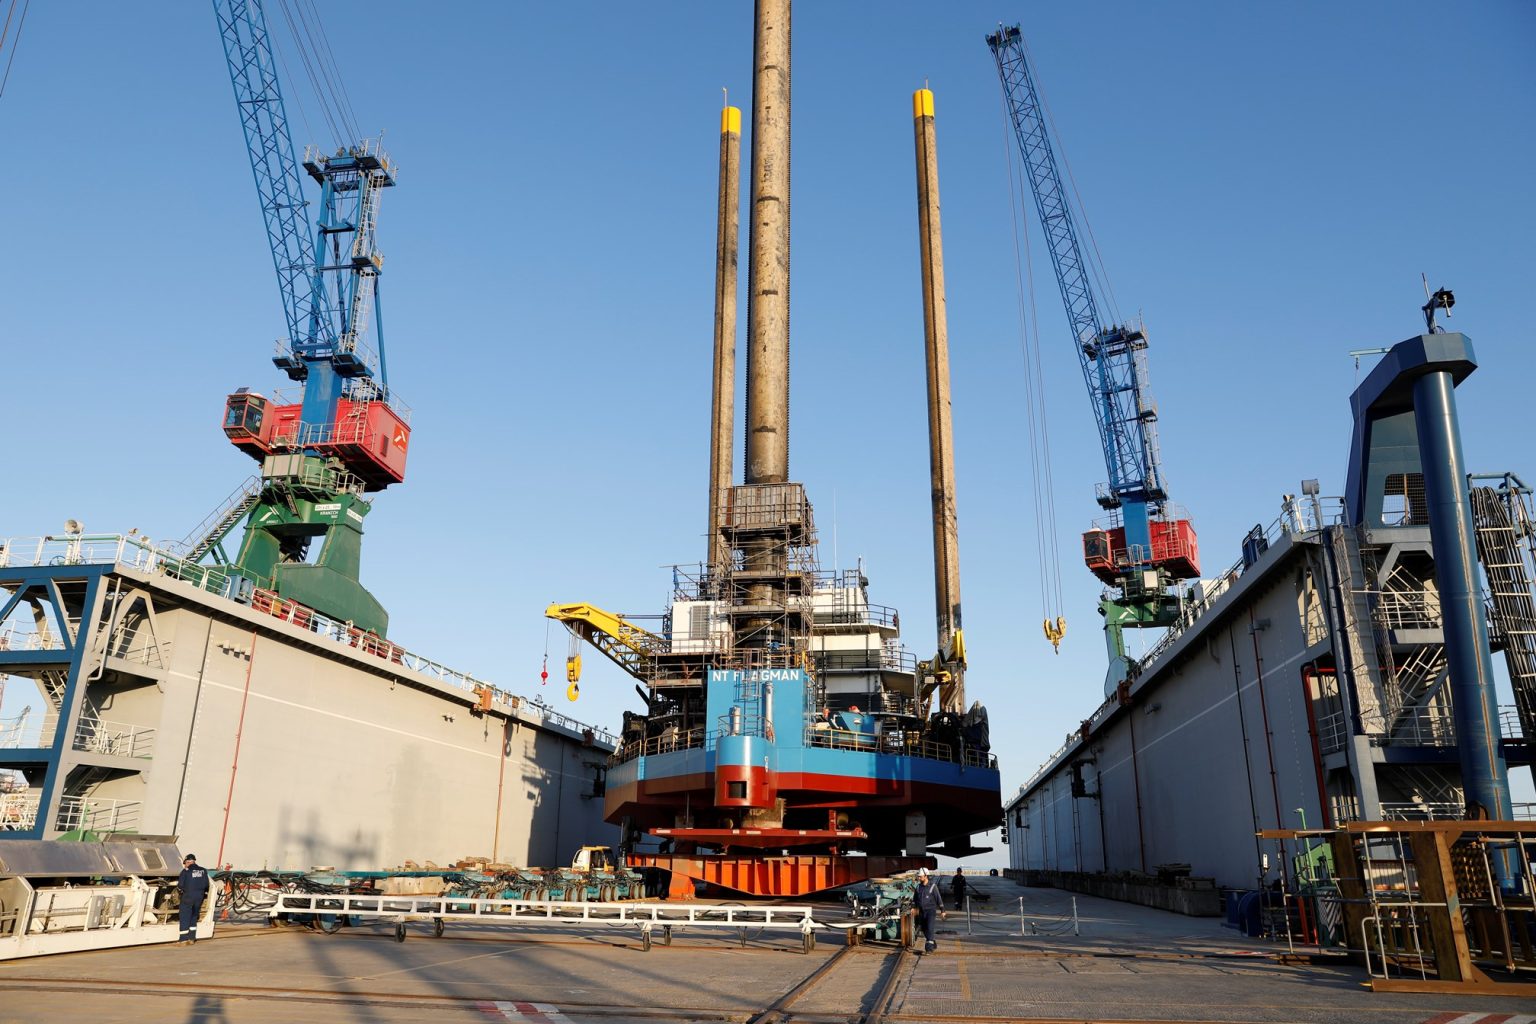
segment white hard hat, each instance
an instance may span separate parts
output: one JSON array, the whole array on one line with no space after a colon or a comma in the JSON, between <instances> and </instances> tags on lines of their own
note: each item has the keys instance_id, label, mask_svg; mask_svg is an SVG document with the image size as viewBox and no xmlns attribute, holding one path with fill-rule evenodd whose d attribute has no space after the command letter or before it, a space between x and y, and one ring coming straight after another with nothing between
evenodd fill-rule
<instances>
[{"instance_id":1,"label":"white hard hat","mask_svg":"<svg viewBox=\"0 0 1536 1024\"><path fill-rule=\"evenodd\" d=\"M920 878L927 878L929 873L927 867L920 867L918 873Z\"/></svg>"}]
</instances>

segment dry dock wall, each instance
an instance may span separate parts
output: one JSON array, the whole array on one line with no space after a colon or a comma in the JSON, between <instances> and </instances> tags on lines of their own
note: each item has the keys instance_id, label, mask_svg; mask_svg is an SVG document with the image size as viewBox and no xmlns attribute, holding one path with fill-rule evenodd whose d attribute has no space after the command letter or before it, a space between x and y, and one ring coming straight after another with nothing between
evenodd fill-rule
<instances>
[{"instance_id":1,"label":"dry dock wall","mask_svg":"<svg viewBox=\"0 0 1536 1024\"><path fill-rule=\"evenodd\" d=\"M1014 871L1055 873L1154 872L1160 864L1187 863L1193 876L1214 878L1222 886L1254 888L1264 853L1253 836L1258 829L1300 825L1299 807L1312 825L1321 822L1318 776L1308 719L1302 665L1319 652L1297 586L1311 546L1287 541L1268 551L1261 571L1247 573L1132 689L1130 703L1107 702L1087 739L1077 738L1009 804L1010 866Z\"/></svg>"},{"instance_id":2,"label":"dry dock wall","mask_svg":"<svg viewBox=\"0 0 1536 1024\"><path fill-rule=\"evenodd\" d=\"M54 781L33 778L34 787L61 782L87 806L131 806L138 832L179 836L181 848L240 868L303 869L319 865L353 870L397 866L408 860L446 864L470 855L523 865L564 864L579 845L616 842L618 830L602 821L602 776L610 748L572 723L559 723L537 706L497 698L487 711L476 710L476 694L172 579L119 568L105 576L97 594L131 591L148 596L160 659L122 660L86 651L59 725L68 739L83 711L153 739L133 760L72 752L65 741ZM85 636L112 632L104 599L85 610ZM54 822L60 794L49 792L39 821Z\"/></svg>"}]
</instances>

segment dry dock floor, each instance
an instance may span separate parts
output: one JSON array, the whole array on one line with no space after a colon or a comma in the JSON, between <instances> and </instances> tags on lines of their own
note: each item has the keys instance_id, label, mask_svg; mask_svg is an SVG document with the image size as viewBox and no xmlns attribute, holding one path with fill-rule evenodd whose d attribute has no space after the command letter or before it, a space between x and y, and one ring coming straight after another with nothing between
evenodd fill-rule
<instances>
[{"instance_id":1,"label":"dry dock floor","mask_svg":"<svg viewBox=\"0 0 1536 1024\"><path fill-rule=\"evenodd\" d=\"M0 962L0 1022L64 1024L246 1024L286 1022L589 1024L733 1021L762 1024L1083 1021L1158 1021L1418 1024L1536 1024L1536 1005L1511 998L1374 994L1363 986L1364 971L1345 965L1281 962L1285 948L1245 938L1219 923L1080 895L1075 897L1080 934L1072 934L1072 894L988 877L972 881L992 899L948 915L937 952L923 957L875 943L850 949L826 932L813 953L802 954L798 935L762 933L741 944L735 932L678 931L672 945L644 950L634 929L450 928L438 939L425 924L413 924L403 944L386 925L358 927L327 935L299 928L234 923L194 947L167 945ZM826 919L843 918L841 908L827 905Z\"/></svg>"}]
</instances>

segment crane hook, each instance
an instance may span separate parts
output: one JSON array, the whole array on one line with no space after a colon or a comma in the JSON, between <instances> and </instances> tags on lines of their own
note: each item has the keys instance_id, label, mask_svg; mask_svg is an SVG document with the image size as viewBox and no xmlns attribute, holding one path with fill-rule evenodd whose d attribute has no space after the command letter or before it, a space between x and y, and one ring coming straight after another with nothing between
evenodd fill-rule
<instances>
[{"instance_id":1,"label":"crane hook","mask_svg":"<svg viewBox=\"0 0 1536 1024\"><path fill-rule=\"evenodd\" d=\"M1043 620L1043 630L1046 637L1053 645L1054 653L1059 654L1060 643L1066 632L1066 622L1064 617L1058 616L1053 623L1051 619L1047 618Z\"/></svg>"}]
</instances>

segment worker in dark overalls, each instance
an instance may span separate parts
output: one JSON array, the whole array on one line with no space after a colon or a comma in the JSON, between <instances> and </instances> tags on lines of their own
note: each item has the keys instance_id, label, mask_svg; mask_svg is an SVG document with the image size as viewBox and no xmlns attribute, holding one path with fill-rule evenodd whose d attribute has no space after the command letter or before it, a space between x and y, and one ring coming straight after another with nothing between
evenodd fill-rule
<instances>
[{"instance_id":1,"label":"worker in dark overalls","mask_svg":"<svg viewBox=\"0 0 1536 1024\"><path fill-rule=\"evenodd\" d=\"M180 898L180 935L179 944L193 944L196 940L196 929L202 906L209 893L209 878L206 870L197 864L195 855L188 854L184 859L178 883Z\"/></svg>"},{"instance_id":2,"label":"worker in dark overalls","mask_svg":"<svg viewBox=\"0 0 1536 1024\"><path fill-rule=\"evenodd\" d=\"M938 883L929 876L929 870L925 867L919 869L918 885L914 898L925 939L924 953L936 951L935 926L936 920L946 917L941 891Z\"/></svg>"}]
</instances>

